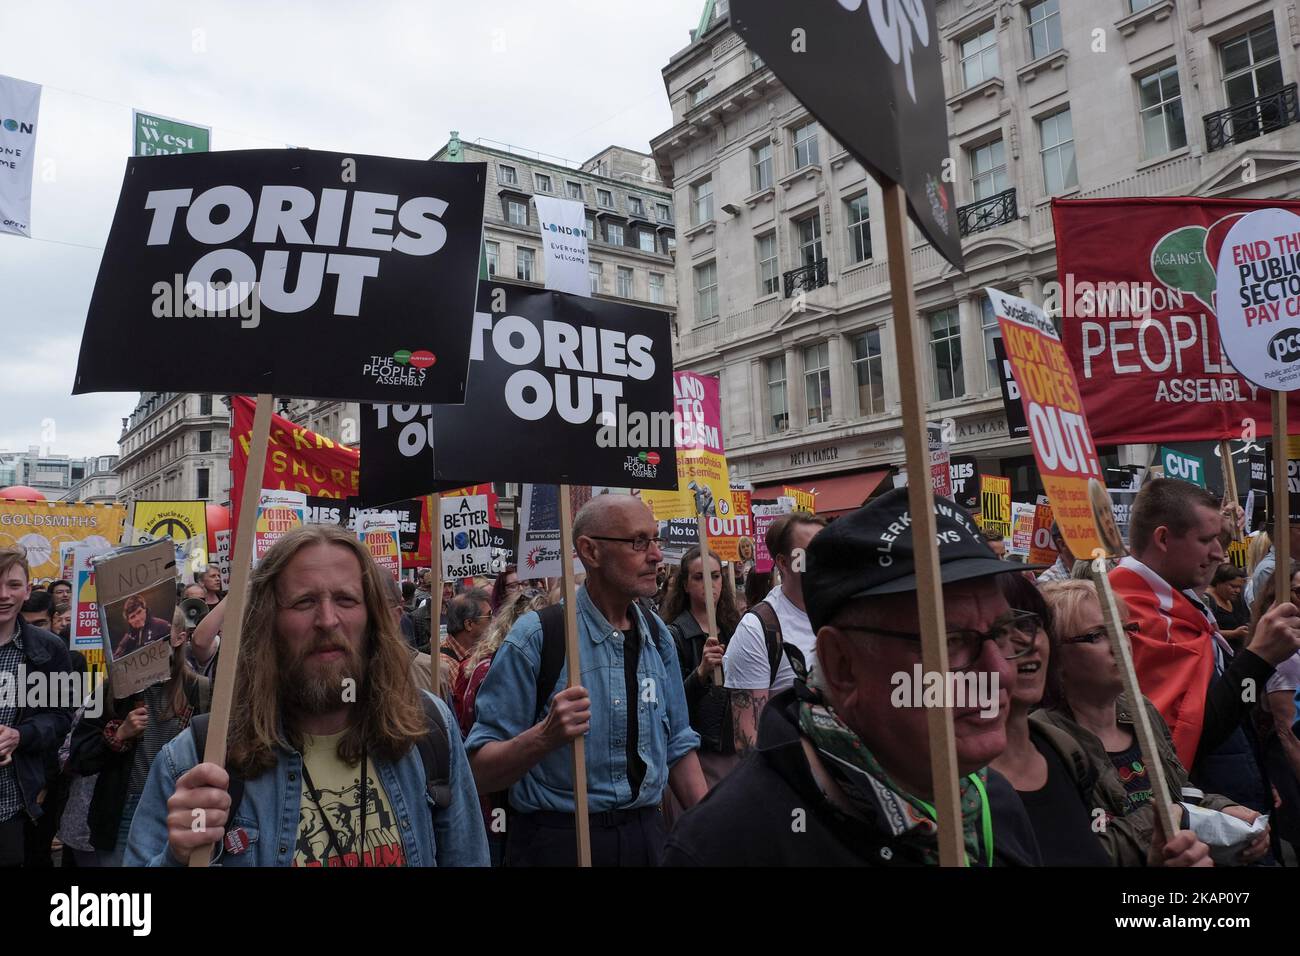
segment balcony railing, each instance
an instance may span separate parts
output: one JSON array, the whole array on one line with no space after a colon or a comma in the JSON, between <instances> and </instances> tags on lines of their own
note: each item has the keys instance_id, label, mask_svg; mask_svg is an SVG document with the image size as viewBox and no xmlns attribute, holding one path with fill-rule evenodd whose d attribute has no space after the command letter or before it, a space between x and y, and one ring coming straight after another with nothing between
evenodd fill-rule
<instances>
[{"instance_id":1,"label":"balcony railing","mask_svg":"<svg viewBox=\"0 0 1300 956\"><path fill-rule=\"evenodd\" d=\"M812 264L799 269L788 271L783 274L783 285L784 297L789 298L799 292L804 292L819 288L828 284L828 259L823 257Z\"/></svg>"},{"instance_id":2,"label":"balcony railing","mask_svg":"<svg viewBox=\"0 0 1300 956\"><path fill-rule=\"evenodd\" d=\"M1280 89L1227 109L1208 114L1204 118L1208 152L1250 140L1300 121L1300 103L1297 96L1297 84L1293 83Z\"/></svg>"},{"instance_id":3,"label":"balcony railing","mask_svg":"<svg viewBox=\"0 0 1300 956\"><path fill-rule=\"evenodd\" d=\"M1015 188L1011 188L990 197L958 208L957 212L960 235L965 237L1016 221L1018 214Z\"/></svg>"}]
</instances>

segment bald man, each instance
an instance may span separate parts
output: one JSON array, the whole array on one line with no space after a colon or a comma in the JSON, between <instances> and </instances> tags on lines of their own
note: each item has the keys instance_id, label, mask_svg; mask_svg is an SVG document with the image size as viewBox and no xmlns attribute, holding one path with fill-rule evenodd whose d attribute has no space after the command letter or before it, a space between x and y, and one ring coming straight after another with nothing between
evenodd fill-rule
<instances>
[{"instance_id":1,"label":"bald man","mask_svg":"<svg viewBox=\"0 0 1300 956\"><path fill-rule=\"evenodd\" d=\"M571 740L585 735L592 861L595 866L657 865L666 837L659 808L666 785L686 808L701 800L707 788L697 755L699 736L691 728L674 642L663 622L636 602L656 592L656 571L662 560L656 522L647 507L631 496L601 495L584 506L573 523L574 544L587 574L576 593L582 681L568 689L568 668L563 664L564 612L559 604L522 617L507 635L477 696L476 721L465 744L481 795L508 789L514 810L507 841L507 866L551 866L576 864Z\"/></svg>"}]
</instances>

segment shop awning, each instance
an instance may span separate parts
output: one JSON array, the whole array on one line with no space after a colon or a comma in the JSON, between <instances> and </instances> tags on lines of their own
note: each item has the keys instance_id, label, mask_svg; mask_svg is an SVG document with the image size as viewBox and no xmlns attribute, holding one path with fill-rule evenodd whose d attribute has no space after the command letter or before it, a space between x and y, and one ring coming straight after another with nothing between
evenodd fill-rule
<instances>
[{"instance_id":1,"label":"shop awning","mask_svg":"<svg viewBox=\"0 0 1300 956\"><path fill-rule=\"evenodd\" d=\"M817 491L817 513L827 516L856 509L866 501L891 472L891 468L886 468L815 479L800 478L772 485L756 487L753 495L753 499L774 499L780 496L784 487L796 487Z\"/></svg>"}]
</instances>

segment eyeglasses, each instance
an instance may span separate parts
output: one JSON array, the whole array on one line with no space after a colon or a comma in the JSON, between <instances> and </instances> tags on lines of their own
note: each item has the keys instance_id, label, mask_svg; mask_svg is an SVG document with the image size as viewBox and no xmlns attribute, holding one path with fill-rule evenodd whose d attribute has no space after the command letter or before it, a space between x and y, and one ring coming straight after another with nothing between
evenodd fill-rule
<instances>
[{"instance_id":1,"label":"eyeglasses","mask_svg":"<svg viewBox=\"0 0 1300 956\"><path fill-rule=\"evenodd\" d=\"M984 642L992 641L1005 659L1012 660L1025 656L1033 650L1039 631L1043 629L1042 619L1038 614L1014 610L997 621L990 630L956 629L947 632L948 663L951 670L964 670L970 668L980 656ZM920 633L896 631L879 628L853 625L835 624L838 629L875 634L920 644Z\"/></svg>"},{"instance_id":2,"label":"eyeglasses","mask_svg":"<svg viewBox=\"0 0 1300 956\"><path fill-rule=\"evenodd\" d=\"M616 537L589 535L585 536L595 540L630 543L635 552L646 552L652 543L657 549L662 549L663 539L659 536L648 536L644 534L639 534L634 537Z\"/></svg>"},{"instance_id":3,"label":"eyeglasses","mask_svg":"<svg viewBox=\"0 0 1300 956\"><path fill-rule=\"evenodd\" d=\"M1086 643L1090 644L1108 640L1108 632L1104 626L1092 630L1083 634L1061 639L1060 643L1064 645ZM1140 628L1138 621L1130 621L1121 626L1125 633L1131 637L1139 632Z\"/></svg>"},{"instance_id":4,"label":"eyeglasses","mask_svg":"<svg viewBox=\"0 0 1300 956\"><path fill-rule=\"evenodd\" d=\"M518 592L524 588L524 584L522 582L516 581L504 585L504 590L508 592Z\"/></svg>"}]
</instances>

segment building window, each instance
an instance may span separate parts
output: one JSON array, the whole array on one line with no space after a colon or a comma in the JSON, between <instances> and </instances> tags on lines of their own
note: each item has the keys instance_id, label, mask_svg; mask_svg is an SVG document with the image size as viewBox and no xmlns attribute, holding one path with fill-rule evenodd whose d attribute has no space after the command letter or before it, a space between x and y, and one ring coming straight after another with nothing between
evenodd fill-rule
<instances>
[{"instance_id":1,"label":"building window","mask_svg":"<svg viewBox=\"0 0 1300 956\"><path fill-rule=\"evenodd\" d=\"M1000 328L991 299L986 294L980 299L981 313L981 324L987 370L987 381L986 388L991 390L1000 388L1001 376L997 361L994 341L1000 337Z\"/></svg>"},{"instance_id":2,"label":"building window","mask_svg":"<svg viewBox=\"0 0 1300 956\"><path fill-rule=\"evenodd\" d=\"M829 343L824 342L816 345L805 347L803 351L803 357L808 418L808 424L828 422L832 414L829 350Z\"/></svg>"},{"instance_id":3,"label":"building window","mask_svg":"<svg viewBox=\"0 0 1300 956\"><path fill-rule=\"evenodd\" d=\"M773 148L771 143L767 142L751 150L752 158L752 185L755 192L761 191L769 188L773 185L773 170L772 166Z\"/></svg>"},{"instance_id":4,"label":"building window","mask_svg":"<svg viewBox=\"0 0 1300 956\"><path fill-rule=\"evenodd\" d=\"M800 259L803 266L813 266L823 258L822 249L822 238L819 213L814 213L796 222L796 226Z\"/></svg>"},{"instance_id":5,"label":"building window","mask_svg":"<svg viewBox=\"0 0 1300 956\"><path fill-rule=\"evenodd\" d=\"M996 29L990 25L987 29L961 42L960 47L962 72L964 81L964 88L969 89L997 76L999 69Z\"/></svg>"},{"instance_id":6,"label":"building window","mask_svg":"<svg viewBox=\"0 0 1300 956\"><path fill-rule=\"evenodd\" d=\"M629 196L627 201L628 205L629 214L641 217L645 217L645 212L643 200L639 197L633 196Z\"/></svg>"},{"instance_id":7,"label":"building window","mask_svg":"<svg viewBox=\"0 0 1300 956\"><path fill-rule=\"evenodd\" d=\"M589 261L589 274L590 286L592 294L597 294L601 292L603 267L601 263L593 261Z\"/></svg>"},{"instance_id":8,"label":"building window","mask_svg":"<svg viewBox=\"0 0 1300 956\"><path fill-rule=\"evenodd\" d=\"M760 295L774 294L780 290L780 281L776 237L775 233L769 233L757 238L757 256L759 269L760 287Z\"/></svg>"},{"instance_id":9,"label":"building window","mask_svg":"<svg viewBox=\"0 0 1300 956\"><path fill-rule=\"evenodd\" d=\"M719 318L719 302L717 282L717 269L716 262L710 262L696 267L694 271L696 298L696 324L702 324Z\"/></svg>"},{"instance_id":10,"label":"building window","mask_svg":"<svg viewBox=\"0 0 1300 956\"><path fill-rule=\"evenodd\" d=\"M589 242L599 238L599 233L596 228L594 217L589 216L586 220L586 229L585 236Z\"/></svg>"},{"instance_id":11,"label":"building window","mask_svg":"<svg viewBox=\"0 0 1300 956\"><path fill-rule=\"evenodd\" d=\"M866 262L872 258L871 236L869 218L869 206L868 195L864 194L847 201L850 254L854 263Z\"/></svg>"},{"instance_id":12,"label":"building window","mask_svg":"<svg viewBox=\"0 0 1300 956\"><path fill-rule=\"evenodd\" d=\"M665 297L665 275L651 272L649 275L649 291L650 301L655 304L664 304L666 300Z\"/></svg>"},{"instance_id":13,"label":"building window","mask_svg":"<svg viewBox=\"0 0 1300 956\"><path fill-rule=\"evenodd\" d=\"M581 183L572 181L566 181L566 186L568 197L581 202L584 201L583 188Z\"/></svg>"},{"instance_id":14,"label":"building window","mask_svg":"<svg viewBox=\"0 0 1300 956\"><path fill-rule=\"evenodd\" d=\"M606 189L597 189L598 206L605 208L614 208L612 192Z\"/></svg>"},{"instance_id":15,"label":"building window","mask_svg":"<svg viewBox=\"0 0 1300 956\"><path fill-rule=\"evenodd\" d=\"M640 229L637 234L638 240L638 245L641 251L649 253L654 253L657 251L655 241L655 235L651 230L645 229Z\"/></svg>"},{"instance_id":16,"label":"building window","mask_svg":"<svg viewBox=\"0 0 1300 956\"><path fill-rule=\"evenodd\" d=\"M751 50L750 53L750 65L751 71L756 71L762 68L765 64L761 57L755 52Z\"/></svg>"},{"instance_id":17,"label":"building window","mask_svg":"<svg viewBox=\"0 0 1300 956\"><path fill-rule=\"evenodd\" d=\"M507 200L507 220L512 224L524 226L528 225L528 209L525 203L514 200Z\"/></svg>"},{"instance_id":18,"label":"building window","mask_svg":"<svg viewBox=\"0 0 1300 956\"><path fill-rule=\"evenodd\" d=\"M632 298L633 294L633 269L625 267L618 267L616 276L617 284L617 295L624 298Z\"/></svg>"},{"instance_id":19,"label":"building window","mask_svg":"<svg viewBox=\"0 0 1300 956\"><path fill-rule=\"evenodd\" d=\"M517 249L516 264L516 275L519 280L528 281L533 281L534 275L534 251L530 249L521 247Z\"/></svg>"},{"instance_id":20,"label":"building window","mask_svg":"<svg viewBox=\"0 0 1300 956\"><path fill-rule=\"evenodd\" d=\"M935 377L935 400L942 401L964 396L964 387L959 320L957 308L949 308L930 315L931 337L931 346Z\"/></svg>"},{"instance_id":21,"label":"building window","mask_svg":"<svg viewBox=\"0 0 1300 956\"><path fill-rule=\"evenodd\" d=\"M502 164L498 165L498 182L505 185L518 185L517 171L515 167Z\"/></svg>"},{"instance_id":22,"label":"building window","mask_svg":"<svg viewBox=\"0 0 1300 956\"><path fill-rule=\"evenodd\" d=\"M1163 155L1186 146L1187 142L1177 65L1172 64L1139 78L1139 101L1144 140L1144 157L1149 158Z\"/></svg>"},{"instance_id":23,"label":"building window","mask_svg":"<svg viewBox=\"0 0 1300 956\"><path fill-rule=\"evenodd\" d=\"M1155 4L1158 0L1130 0L1130 12L1135 13L1139 12Z\"/></svg>"},{"instance_id":24,"label":"building window","mask_svg":"<svg viewBox=\"0 0 1300 956\"><path fill-rule=\"evenodd\" d=\"M1226 100L1229 106L1238 106L1280 89L1283 79L1276 35L1271 22L1220 45L1220 56Z\"/></svg>"},{"instance_id":25,"label":"building window","mask_svg":"<svg viewBox=\"0 0 1300 956\"><path fill-rule=\"evenodd\" d=\"M1059 8L1059 0L1045 0L1028 7L1028 26L1031 54L1031 60L1036 60L1062 48L1062 41Z\"/></svg>"},{"instance_id":26,"label":"building window","mask_svg":"<svg viewBox=\"0 0 1300 956\"><path fill-rule=\"evenodd\" d=\"M213 400L211 395L201 395L199 401L199 413L201 416L212 415Z\"/></svg>"},{"instance_id":27,"label":"building window","mask_svg":"<svg viewBox=\"0 0 1300 956\"><path fill-rule=\"evenodd\" d=\"M552 181L549 175L539 173L535 173L534 176L536 191L549 193L552 192Z\"/></svg>"},{"instance_id":28,"label":"building window","mask_svg":"<svg viewBox=\"0 0 1300 956\"><path fill-rule=\"evenodd\" d=\"M883 369L883 361L879 329L873 329L855 337L853 341L854 349L853 365L858 395L858 410L860 415L875 415L885 412Z\"/></svg>"},{"instance_id":29,"label":"building window","mask_svg":"<svg viewBox=\"0 0 1300 956\"><path fill-rule=\"evenodd\" d=\"M692 224L697 225L708 222L713 221L713 187L711 178L705 178L691 186L692 208Z\"/></svg>"},{"instance_id":30,"label":"building window","mask_svg":"<svg viewBox=\"0 0 1300 956\"><path fill-rule=\"evenodd\" d=\"M208 499L210 496L210 473L208 468L200 468L196 470L196 498L201 499Z\"/></svg>"},{"instance_id":31,"label":"building window","mask_svg":"<svg viewBox=\"0 0 1300 956\"><path fill-rule=\"evenodd\" d=\"M212 432L209 430L201 430L198 434L198 448L199 452L210 452L212 449Z\"/></svg>"},{"instance_id":32,"label":"building window","mask_svg":"<svg viewBox=\"0 0 1300 956\"><path fill-rule=\"evenodd\" d=\"M666 233L664 237L665 253L672 253L676 248L677 243L674 235L670 233Z\"/></svg>"},{"instance_id":33,"label":"building window","mask_svg":"<svg viewBox=\"0 0 1300 956\"><path fill-rule=\"evenodd\" d=\"M1048 195L1060 193L1078 186L1077 170L1072 132L1072 123L1069 109L1039 121L1040 149L1046 188Z\"/></svg>"},{"instance_id":34,"label":"building window","mask_svg":"<svg viewBox=\"0 0 1300 956\"><path fill-rule=\"evenodd\" d=\"M707 83L702 83L688 89L688 96L689 104L692 108L703 102L707 96Z\"/></svg>"},{"instance_id":35,"label":"building window","mask_svg":"<svg viewBox=\"0 0 1300 956\"><path fill-rule=\"evenodd\" d=\"M611 222L605 223L606 235L606 240L608 244L620 246L624 245L624 232L622 224Z\"/></svg>"},{"instance_id":36,"label":"building window","mask_svg":"<svg viewBox=\"0 0 1300 956\"><path fill-rule=\"evenodd\" d=\"M818 141L818 124L814 121L805 124L793 130L794 167L796 170L819 162Z\"/></svg>"},{"instance_id":37,"label":"building window","mask_svg":"<svg viewBox=\"0 0 1300 956\"><path fill-rule=\"evenodd\" d=\"M485 244L488 275L493 276L497 275L500 269L500 248L499 243L492 241L487 241Z\"/></svg>"},{"instance_id":38,"label":"building window","mask_svg":"<svg viewBox=\"0 0 1300 956\"><path fill-rule=\"evenodd\" d=\"M772 433L786 430L789 426L785 363L784 355L766 359L768 408Z\"/></svg>"},{"instance_id":39,"label":"building window","mask_svg":"<svg viewBox=\"0 0 1300 956\"><path fill-rule=\"evenodd\" d=\"M659 222L668 223L672 223L672 214L670 205L663 203L656 203L656 215Z\"/></svg>"},{"instance_id":40,"label":"building window","mask_svg":"<svg viewBox=\"0 0 1300 956\"><path fill-rule=\"evenodd\" d=\"M973 148L968 151L970 167L972 197L976 202L993 197L1008 188L1004 140L998 139L981 146Z\"/></svg>"}]
</instances>

